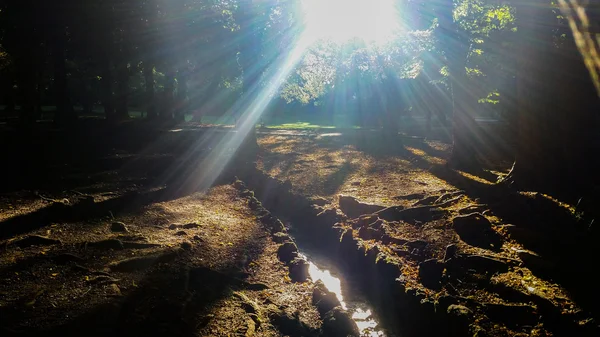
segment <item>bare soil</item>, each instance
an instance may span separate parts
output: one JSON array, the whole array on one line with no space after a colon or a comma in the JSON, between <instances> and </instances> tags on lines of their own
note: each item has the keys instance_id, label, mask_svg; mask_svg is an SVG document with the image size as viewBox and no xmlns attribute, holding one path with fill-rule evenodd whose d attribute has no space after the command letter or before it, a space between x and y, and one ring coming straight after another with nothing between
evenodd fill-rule
<instances>
[{"instance_id":1,"label":"bare soil","mask_svg":"<svg viewBox=\"0 0 600 337\"><path fill-rule=\"evenodd\" d=\"M74 335L79 336L282 336L289 333L273 323L273 314L290 316L318 336L323 322L312 303L313 283L292 283L287 267L277 258L278 247L240 191L229 184L233 177L221 179L205 192L181 189L163 174L176 163L181 163L181 154L169 147L114 142L109 145L97 145L81 164L76 154L64 153L47 163L42 160L32 162L41 174L35 181L16 179L0 196L0 329L2 336ZM263 134L257 139L260 146L256 169L282 182L298 200L311 202L319 212L330 210L339 215L338 227L350 232L361 246L400 268L398 281L410 295L442 312L461 312L469 318L469 336L533 336L594 335L598 326L593 277L593 240L571 203L533 191L511 191L494 185L497 179L508 171L506 163L473 172L450 170L445 165L451 146L442 142L406 137L391 142L372 132L339 134L291 132ZM364 205L386 210L373 216L346 216ZM345 206L339 196L349 197L360 205ZM192 174L182 169L178 175ZM42 154L53 144L39 150ZM76 153L88 153L84 147Z\"/></svg>"},{"instance_id":2,"label":"bare soil","mask_svg":"<svg viewBox=\"0 0 600 337\"><path fill-rule=\"evenodd\" d=\"M402 269L398 280L409 294L413 294L423 303L444 311L452 304L466 307L472 320L469 331L473 335L506 336L558 336L576 334L593 336L598 332L596 302L589 296L594 292L593 277L588 267L593 255L590 227L582 225L573 206L542 193L510 190L494 183L508 171L507 163L474 172L453 170L444 166L452 148L446 143L404 137L401 144L390 144L376 134L349 135L335 134L298 135L266 135L260 138L261 151L258 168L272 177L291 183L293 193L321 205L323 210L334 209L349 216L336 225L352 233L366 251L374 249L378 259L393 261ZM366 208L375 205L396 208L408 216L383 211L357 218L356 209L365 208L364 214L374 213ZM352 198L363 205L352 204L343 206L341 196ZM489 243L479 238L490 237ZM451 251L455 257L445 256ZM488 233L481 229L488 226Z\"/></svg>"}]
</instances>

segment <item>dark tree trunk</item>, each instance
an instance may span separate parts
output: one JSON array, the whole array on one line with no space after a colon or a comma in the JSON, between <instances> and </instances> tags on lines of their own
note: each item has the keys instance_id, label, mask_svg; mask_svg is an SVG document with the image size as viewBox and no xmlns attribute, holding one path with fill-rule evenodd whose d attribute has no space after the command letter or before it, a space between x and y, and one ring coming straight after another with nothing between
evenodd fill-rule
<instances>
[{"instance_id":1,"label":"dark tree trunk","mask_svg":"<svg viewBox=\"0 0 600 337\"><path fill-rule=\"evenodd\" d=\"M3 111L8 112L14 112L16 103L15 98L14 81L12 71L11 73L2 75L2 94L4 107Z\"/></svg>"},{"instance_id":2,"label":"dark tree trunk","mask_svg":"<svg viewBox=\"0 0 600 337\"><path fill-rule=\"evenodd\" d=\"M36 64L34 60L33 52L25 52L18 61L19 75L19 83L22 97L21 108L19 116L20 122L23 126L29 126L36 122L35 116L38 114L36 100L37 102L37 87Z\"/></svg>"},{"instance_id":3,"label":"dark tree trunk","mask_svg":"<svg viewBox=\"0 0 600 337\"><path fill-rule=\"evenodd\" d=\"M187 82L187 75L185 69L181 69L178 71L177 82L178 86L177 87L177 92L176 103L174 109L174 117L177 122L185 122L185 112L187 108L187 97L188 93Z\"/></svg>"},{"instance_id":4,"label":"dark tree trunk","mask_svg":"<svg viewBox=\"0 0 600 337\"><path fill-rule=\"evenodd\" d=\"M146 105L145 110L149 119L154 119L158 117L155 102L155 95L154 64L149 61L144 64L145 91Z\"/></svg>"},{"instance_id":5,"label":"dark tree trunk","mask_svg":"<svg viewBox=\"0 0 600 337\"><path fill-rule=\"evenodd\" d=\"M53 48L54 70L55 99L56 109L54 119L55 125L64 126L74 123L77 117L76 115L69 96L67 77L67 72L65 60L65 53L63 38L59 37L55 39Z\"/></svg>"},{"instance_id":6,"label":"dark tree trunk","mask_svg":"<svg viewBox=\"0 0 600 337\"><path fill-rule=\"evenodd\" d=\"M125 120L129 118L128 106L129 86L129 71L128 66L126 61L121 61L117 68L117 94L115 100L115 112L117 120Z\"/></svg>"},{"instance_id":7,"label":"dark tree trunk","mask_svg":"<svg viewBox=\"0 0 600 337\"><path fill-rule=\"evenodd\" d=\"M518 146L515 165L506 182L513 183L522 188L529 188L576 197L590 186L590 177L597 166L596 159L597 153L593 153L594 135L598 126L596 115L600 108L598 97L588 71L575 45L573 37L569 33L565 45L557 47L553 38L553 30L556 26L556 17L547 1L541 0L527 0L519 3L517 7L520 41L519 45L518 84L517 98L518 102L519 126Z\"/></svg>"},{"instance_id":8,"label":"dark tree trunk","mask_svg":"<svg viewBox=\"0 0 600 337\"><path fill-rule=\"evenodd\" d=\"M164 89L162 95L160 115L160 120L169 120L173 118L174 101L175 79L174 72L171 68L165 72L165 82Z\"/></svg>"},{"instance_id":9,"label":"dark tree trunk","mask_svg":"<svg viewBox=\"0 0 600 337\"><path fill-rule=\"evenodd\" d=\"M217 78L212 80L210 84L205 93L204 98L200 107L193 117L193 121L200 123L202 122L202 116L215 114L215 109L219 107L222 102L222 98L218 92L219 90L220 80Z\"/></svg>"},{"instance_id":10,"label":"dark tree trunk","mask_svg":"<svg viewBox=\"0 0 600 337\"><path fill-rule=\"evenodd\" d=\"M113 121L115 120L115 108L113 90L113 80L111 68L111 63L108 55L105 55L101 62L101 89L102 101L104 108L106 120Z\"/></svg>"},{"instance_id":11,"label":"dark tree trunk","mask_svg":"<svg viewBox=\"0 0 600 337\"><path fill-rule=\"evenodd\" d=\"M84 81L85 88L83 89L82 98L82 112L83 114L88 116L92 114L93 112L93 108L94 102L92 89L91 87L89 78L85 78Z\"/></svg>"}]
</instances>

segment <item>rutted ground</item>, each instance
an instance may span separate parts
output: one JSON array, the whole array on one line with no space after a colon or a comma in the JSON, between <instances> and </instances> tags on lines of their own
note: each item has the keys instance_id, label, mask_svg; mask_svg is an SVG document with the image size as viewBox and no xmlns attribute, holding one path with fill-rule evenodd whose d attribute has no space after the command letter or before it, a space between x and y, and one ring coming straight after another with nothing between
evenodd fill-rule
<instances>
[{"instance_id":1,"label":"rutted ground","mask_svg":"<svg viewBox=\"0 0 600 337\"><path fill-rule=\"evenodd\" d=\"M270 135L260 138L259 169L234 164L240 176L264 203L266 210L241 183L215 186L205 194L182 193L180 188L153 184L150 175L159 176L172 163L172 156L151 156L130 166L119 160L94 173L64 171L53 190L11 192L1 197L0 232L0 326L2 335L164 336L335 335L329 332L355 328L337 307L336 298L320 286L306 283L306 262L297 258L297 248L276 216L284 217L322 246L332 258L364 277L366 293L387 326L398 324L409 330L407 336L441 334L506 336L597 335L596 308L589 289L594 279L589 263L594 244L578 221L574 221L572 208L540 193L509 191L492 187L494 172L465 173L443 168L448 145L407 138L402 145L365 134L360 139L318 134L312 135ZM565 224L548 230L548 222ZM130 167L128 171L113 168Z\"/></svg>"},{"instance_id":2,"label":"rutted ground","mask_svg":"<svg viewBox=\"0 0 600 337\"><path fill-rule=\"evenodd\" d=\"M271 198L271 202L302 231L303 225L308 232L320 231L320 236L332 236L322 246L337 245L345 252L340 259L369 260L374 267L380 261L397 266L384 270L396 285L379 292L388 294L402 288L401 297L416 304L412 309L422 311L421 316L445 322L449 317L460 324L441 329L447 333L453 329L458 335L525 336L595 335L600 331L594 317L594 305L589 299L589 284L582 281L592 276L581 259L593 245L584 241L586 227L579 226L570 207L540 193L511 191L491 186L496 176L491 172L482 172L477 175L449 170L442 166L448 148L439 143L411 140L403 146L384 149L385 155L381 154L375 143L365 145L364 139L349 141L338 135L323 141L323 134L310 137L266 136L258 140L263 149L258 168L272 177L287 181L269 192L297 206L306 204L304 211L291 209ZM548 230L548 220L566 224L559 230Z\"/></svg>"}]
</instances>

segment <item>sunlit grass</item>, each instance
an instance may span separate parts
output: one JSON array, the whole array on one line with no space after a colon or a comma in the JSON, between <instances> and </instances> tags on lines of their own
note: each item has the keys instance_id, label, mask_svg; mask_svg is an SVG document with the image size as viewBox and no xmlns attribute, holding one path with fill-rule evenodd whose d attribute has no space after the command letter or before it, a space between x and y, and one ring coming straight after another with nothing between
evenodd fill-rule
<instances>
[{"instance_id":1,"label":"sunlit grass","mask_svg":"<svg viewBox=\"0 0 600 337\"><path fill-rule=\"evenodd\" d=\"M331 129L335 128L335 126L327 125L311 124L310 122L298 122L294 123L286 123L274 125L268 125L265 127L272 129Z\"/></svg>"}]
</instances>

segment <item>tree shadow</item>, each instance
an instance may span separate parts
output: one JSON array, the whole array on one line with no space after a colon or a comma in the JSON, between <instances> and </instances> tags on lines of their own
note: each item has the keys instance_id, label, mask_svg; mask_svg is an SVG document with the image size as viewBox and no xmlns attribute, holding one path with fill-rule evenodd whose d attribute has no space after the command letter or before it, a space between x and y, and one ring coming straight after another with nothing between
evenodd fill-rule
<instances>
[{"instance_id":1,"label":"tree shadow","mask_svg":"<svg viewBox=\"0 0 600 337\"><path fill-rule=\"evenodd\" d=\"M178 252L175 260L162 263L152 268L126 297L114 296L102 301L82 314L57 325L47 327L40 331L2 331L4 336L168 336L194 336L215 317L212 313L219 301L229 296L232 290L241 289L257 290L239 276L235 271L245 267L247 262L255 259L264 251L265 241L259 239L265 232L259 227L242 243L234 248L232 256L236 257L230 261L221 261L221 268L217 270L198 265L194 258L194 249L188 251L166 250L162 252ZM23 308L6 306L2 308L0 321L6 327L16 325L23 317L24 313ZM35 263L33 259L26 263ZM53 310L63 310L59 307ZM126 285L124 289L132 287Z\"/></svg>"},{"instance_id":2,"label":"tree shadow","mask_svg":"<svg viewBox=\"0 0 600 337\"><path fill-rule=\"evenodd\" d=\"M600 238L597 231L589 225L589 221L584 221L563 204L549 196L535 192L519 192L504 185L483 183L467 177L445 166L437 166L429 170L434 175L461 190L470 198L486 205L492 214L502 219L505 224L511 224L505 229L510 238L543 257L543 263L525 261L525 265L537 276L557 283L568 291L578 305L598 318L600 313L595 296L589 296L596 292L597 284L593 267L600 256L595 244Z\"/></svg>"},{"instance_id":3,"label":"tree shadow","mask_svg":"<svg viewBox=\"0 0 600 337\"><path fill-rule=\"evenodd\" d=\"M339 189L346 181L348 177L354 173L356 169L354 165L350 161L346 160L342 165L338 167L334 172L327 176L327 177L323 182L324 190L323 188L324 193L328 194L332 194L336 193Z\"/></svg>"}]
</instances>

